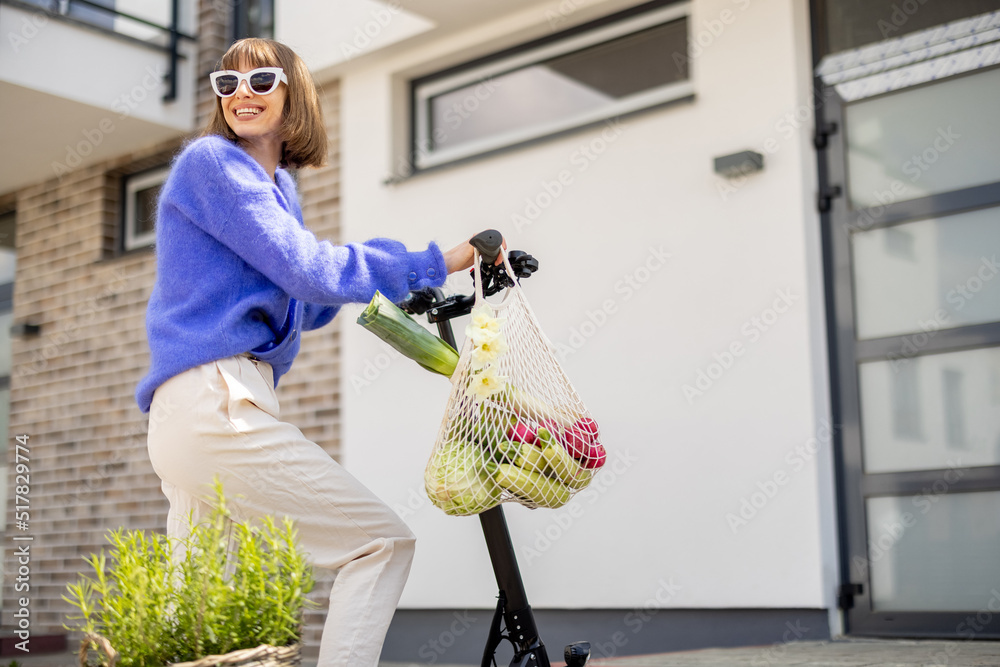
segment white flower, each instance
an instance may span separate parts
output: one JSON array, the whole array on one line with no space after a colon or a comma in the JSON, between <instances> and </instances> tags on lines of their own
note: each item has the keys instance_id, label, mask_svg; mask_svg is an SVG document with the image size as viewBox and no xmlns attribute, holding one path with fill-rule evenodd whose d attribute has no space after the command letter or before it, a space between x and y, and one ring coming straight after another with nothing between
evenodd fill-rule
<instances>
[{"instance_id":1,"label":"white flower","mask_svg":"<svg viewBox=\"0 0 1000 667\"><path fill-rule=\"evenodd\" d=\"M496 369L496 365L488 365L479 372L471 374L470 379L470 383L466 391L467 394L476 396L480 398L487 398L500 391L505 387L507 378L506 376L498 375Z\"/></svg>"},{"instance_id":2,"label":"white flower","mask_svg":"<svg viewBox=\"0 0 1000 667\"><path fill-rule=\"evenodd\" d=\"M474 370L478 370L497 360L499 356L504 354L509 350L504 336L500 333L480 333L480 342L476 344L471 353L470 364Z\"/></svg>"},{"instance_id":3,"label":"white flower","mask_svg":"<svg viewBox=\"0 0 1000 667\"><path fill-rule=\"evenodd\" d=\"M471 320L465 329L466 336L472 339L474 345L479 345L481 341L485 338L499 333L502 323L505 322L505 318L497 318L493 316L491 307L487 304L483 303L473 309L471 313Z\"/></svg>"}]
</instances>

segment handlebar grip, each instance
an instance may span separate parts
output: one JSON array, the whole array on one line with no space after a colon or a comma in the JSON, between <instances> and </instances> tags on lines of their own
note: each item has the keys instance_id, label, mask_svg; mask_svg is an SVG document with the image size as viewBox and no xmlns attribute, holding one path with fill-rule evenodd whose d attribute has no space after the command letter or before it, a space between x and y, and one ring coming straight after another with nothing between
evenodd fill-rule
<instances>
[{"instance_id":1,"label":"handlebar grip","mask_svg":"<svg viewBox=\"0 0 1000 667\"><path fill-rule=\"evenodd\" d=\"M490 229L479 233L470 239L469 243L477 249L482 257L482 260L488 265L494 263L502 247L502 243L503 237L499 231Z\"/></svg>"}]
</instances>

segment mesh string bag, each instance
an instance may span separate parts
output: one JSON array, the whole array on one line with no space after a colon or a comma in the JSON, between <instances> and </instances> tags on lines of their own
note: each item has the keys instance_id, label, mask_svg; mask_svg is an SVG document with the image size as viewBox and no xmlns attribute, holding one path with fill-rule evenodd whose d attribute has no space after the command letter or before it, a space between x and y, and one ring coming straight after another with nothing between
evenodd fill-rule
<instances>
[{"instance_id":1,"label":"mesh string bag","mask_svg":"<svg viewBox=\"0 0 1000 667\"><path fill-rule=\"evenodd\" d=\"M478 251L474 253L475 303L457 365L451 379L453 386L425 474L425 489L432 503L450 515L474 515L505 502L518 502L530 508L558 508L587 486L607 458L596 423L565 374L515 278L507 256L503 264L514 285L507 288L500 303L488 303L483 294Z\"/></svg>"}]
</instances>

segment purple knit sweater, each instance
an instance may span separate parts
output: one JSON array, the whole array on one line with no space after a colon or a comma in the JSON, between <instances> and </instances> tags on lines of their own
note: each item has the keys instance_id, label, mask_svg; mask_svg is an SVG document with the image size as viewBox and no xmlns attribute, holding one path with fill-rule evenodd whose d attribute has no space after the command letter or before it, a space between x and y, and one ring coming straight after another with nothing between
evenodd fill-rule
<instances>
[{"instance_id":1,"label":"purple knit sweater","mask_svg":"<svg viewBox=\"0 0 1000 667\"><path fill-rule=\"evenodd\" d=\"M447 275L443 255L434 242L423 252L408 252L401 243L384 238L338 246L317 239L304 225L293 178L279 167L273 183L261 165L235 143L216 135L191 141L176 158L159 197L156 231L157 278L148 305L146 321L152 367L138 385L134 396L141 410L148 413L155 389L168 379L198 365L249 351L273 366L275 383L289 369L300 348L301 331L318 328L330 322L344 303L369 301L377 289L397 303L411 290L442 285Z\"/></svg>"}]
</instances>

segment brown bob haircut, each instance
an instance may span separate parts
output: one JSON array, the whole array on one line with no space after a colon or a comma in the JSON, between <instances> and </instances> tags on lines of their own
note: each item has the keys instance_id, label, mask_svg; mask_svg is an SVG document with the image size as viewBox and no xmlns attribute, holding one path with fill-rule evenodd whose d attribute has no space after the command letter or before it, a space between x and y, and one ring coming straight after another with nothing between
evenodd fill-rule
<instances>
[{"instance_id":1,"label":"brown bob haircut","mask_svg":"<svg viewBox=\"0 0 1000 667\"><path fill-rule=\"evenodd\" d=\"M282 116L283 153L280 162L283 167L325 166L328 149L328 140L318 95L313 79L304 62L292 49L274 40L258 38L246 38L234 42L225 53L217 66L217 70L235 70L245 63L249 68L266 67L281 67L288 79L286 100ZM229 126L224 115L221 98L216 97L215 111L203 134L208 135L221 135L237 143L241 141Z\"/></svg>"}]
</instances>

